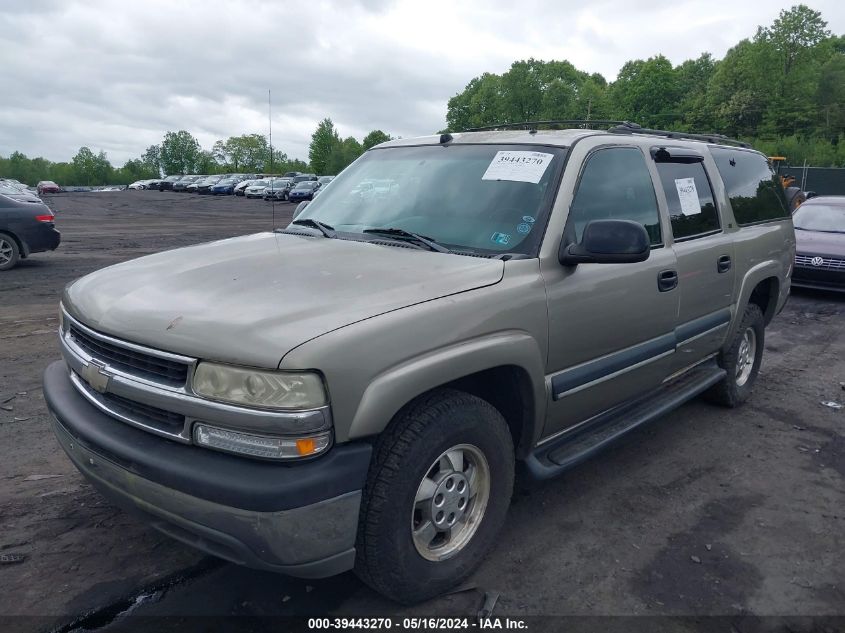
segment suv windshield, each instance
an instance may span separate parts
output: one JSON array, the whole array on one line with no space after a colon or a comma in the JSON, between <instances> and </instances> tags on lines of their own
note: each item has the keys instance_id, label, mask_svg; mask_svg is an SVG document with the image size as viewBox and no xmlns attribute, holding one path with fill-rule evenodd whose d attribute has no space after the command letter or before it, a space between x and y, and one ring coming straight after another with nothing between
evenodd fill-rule
<instances>
[{"instance_id":1,"label":"suv windshield","mask_svg":"<svg viewBox=\"0 0 845 633\"><path fill-rule=\"evenodd\" d=\"M491 253L511 252L532 254L540 241L565 155L565 149L522 145L456 145L442 145L385 148L369 151L342 172L297 218L318 220L332 227L339 233L360 233L373 228L397 228L426 236L452 249L456 247Z\"/></svg>"}]
</instances>

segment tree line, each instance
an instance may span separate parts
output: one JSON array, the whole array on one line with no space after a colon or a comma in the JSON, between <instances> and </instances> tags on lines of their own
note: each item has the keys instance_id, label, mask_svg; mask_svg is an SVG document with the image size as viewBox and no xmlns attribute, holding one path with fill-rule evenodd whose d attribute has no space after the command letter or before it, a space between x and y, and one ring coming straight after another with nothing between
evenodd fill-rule
<instances>
[{"instance_id":1,"label":"tree line","mask_svg":"<svg viewBox=\"0 0 845 633\"><path fill-rule=\"evenodd\" d=\"M663 55L625 62L615 81L609 82L600 74L580 71L567 61L516 60L502 75L486 73L471 80L464 90L447 101L447 131L452 132L508 122L576 119L633 121L645 127L692 132L716 132L743 139L769 155L785 155L791 164L807 163L818 166L845 166L845 125L845 36L833 36L821 14L802 4L782 11L770 26L758 28L753 38L741 40L718 61L708 52L675 66Z\"/></svg>"},{"instance_id":2,"label":"tree line","mask_svg":"<svg viewBox=\"0 0 845 633\"><path fill-rule=\"evenodd\" d=\"M137 158L128 160L122 167L113 167L104 151L95 153L88 147L81 147L69 162L53 162L41 157L30 158L17 150L7 157L0 156L0 177L13 178L31 185L42 180L50 180L67 185L92 186L122 184L174 174L267 173L283 173L289 171L314 172L320 174L337 174L369 147L389 139L389 135L379 130L372 131L360 142L352 137L341 139L329 118L321 121L313 135L309 152L310 163L289 156L274 147L271 154L268 138L261 134L247 134L216 141L210 150L203 149L197 139L187 130L168 131L159 144L151 145Z\"/></svg>"},{"instance_id":3,"label":"tree line","mask_svg":"<svg viewBox=\"0 0 845 633\"><path fill-rule=\"evenodd\" d=\"M567 61L520 60L501 75L486 73L471 80L463 91L448 100L445 131L451 132L507 122L572 119L599 120L630 120L646 127L693 132L714 132L740 138L768 155L785 156L791 165L845 166L845 60L845 36L832 35L821 13L802 4L782 11L770 26L760 27L752 38L740 41L718 61L709 52L675 66L663 55L624 63L615 81L609 82L600 74L581 71ZM266 135L247 134L217 141L211 149L204 149L188 130L168 131L160 143L147 148L141 155L116 169L104 154L83 146L69 162L52 162L41 157L29 158L18 151L0 159L0 175L31 184L40 180L53 180L61 184L92 185L119 184L171 174L262 173L293 171L336 174L369 148L392 137L380 130L373 130L360 141L352 137L342 138L329 117L319 123L310 141L308 163L274 148L272 155Z\"/></svg>"}]
</instances>

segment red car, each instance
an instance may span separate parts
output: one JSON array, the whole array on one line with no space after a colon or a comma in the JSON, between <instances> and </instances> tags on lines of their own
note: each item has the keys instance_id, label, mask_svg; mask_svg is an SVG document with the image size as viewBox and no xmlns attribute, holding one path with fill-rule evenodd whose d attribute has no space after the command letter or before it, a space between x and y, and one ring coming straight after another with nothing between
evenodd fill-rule
<instances>
[{"instance_id":1,"label":"red car","mask_svg":"<svg viewBox=\"0 0 845 633\"><path fill-rule=\"evenodd\" d=\"M60 188L55 182L51 181L41 181L37 183L37 193L40 195L44 193L57 193L62 192Z\"/></svg>"}]
</instances>

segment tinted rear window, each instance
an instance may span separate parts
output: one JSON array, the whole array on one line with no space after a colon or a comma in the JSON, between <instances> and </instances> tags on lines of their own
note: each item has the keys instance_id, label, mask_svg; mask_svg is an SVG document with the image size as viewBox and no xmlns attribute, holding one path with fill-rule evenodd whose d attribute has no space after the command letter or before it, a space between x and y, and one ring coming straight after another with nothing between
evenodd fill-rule
<instances>
[{"instance_id":1,"label":"tinted rear window","mask_svg":"<svg viewBox=\"0 0 845 633\"><path fill-rule=\"evenodd\" d=\"M736 149L711 147L710 150L726 188L736 220L740 226L790 217L782 186L779 179L764 156L755 152Z\"/></svg>"}]
</instances>

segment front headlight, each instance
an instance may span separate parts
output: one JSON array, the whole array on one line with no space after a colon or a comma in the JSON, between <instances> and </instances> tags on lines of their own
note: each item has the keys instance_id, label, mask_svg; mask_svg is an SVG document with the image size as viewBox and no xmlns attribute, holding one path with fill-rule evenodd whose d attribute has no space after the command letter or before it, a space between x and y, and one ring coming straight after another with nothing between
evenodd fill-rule
<instances>
[{"instance_id":1,"label":"front headlight","mask_svg":"<svg viewBox=\"0 0 845 633\"><path fill-rule=\"evenodd\" d=\"M208 362L200 362L195 371L192 385L195 393L206 398L246 406L269 409L311 409L327 405L327 398L321 377L314 372L292 372L251 369Z\"/></svg>"}]
</instances>

